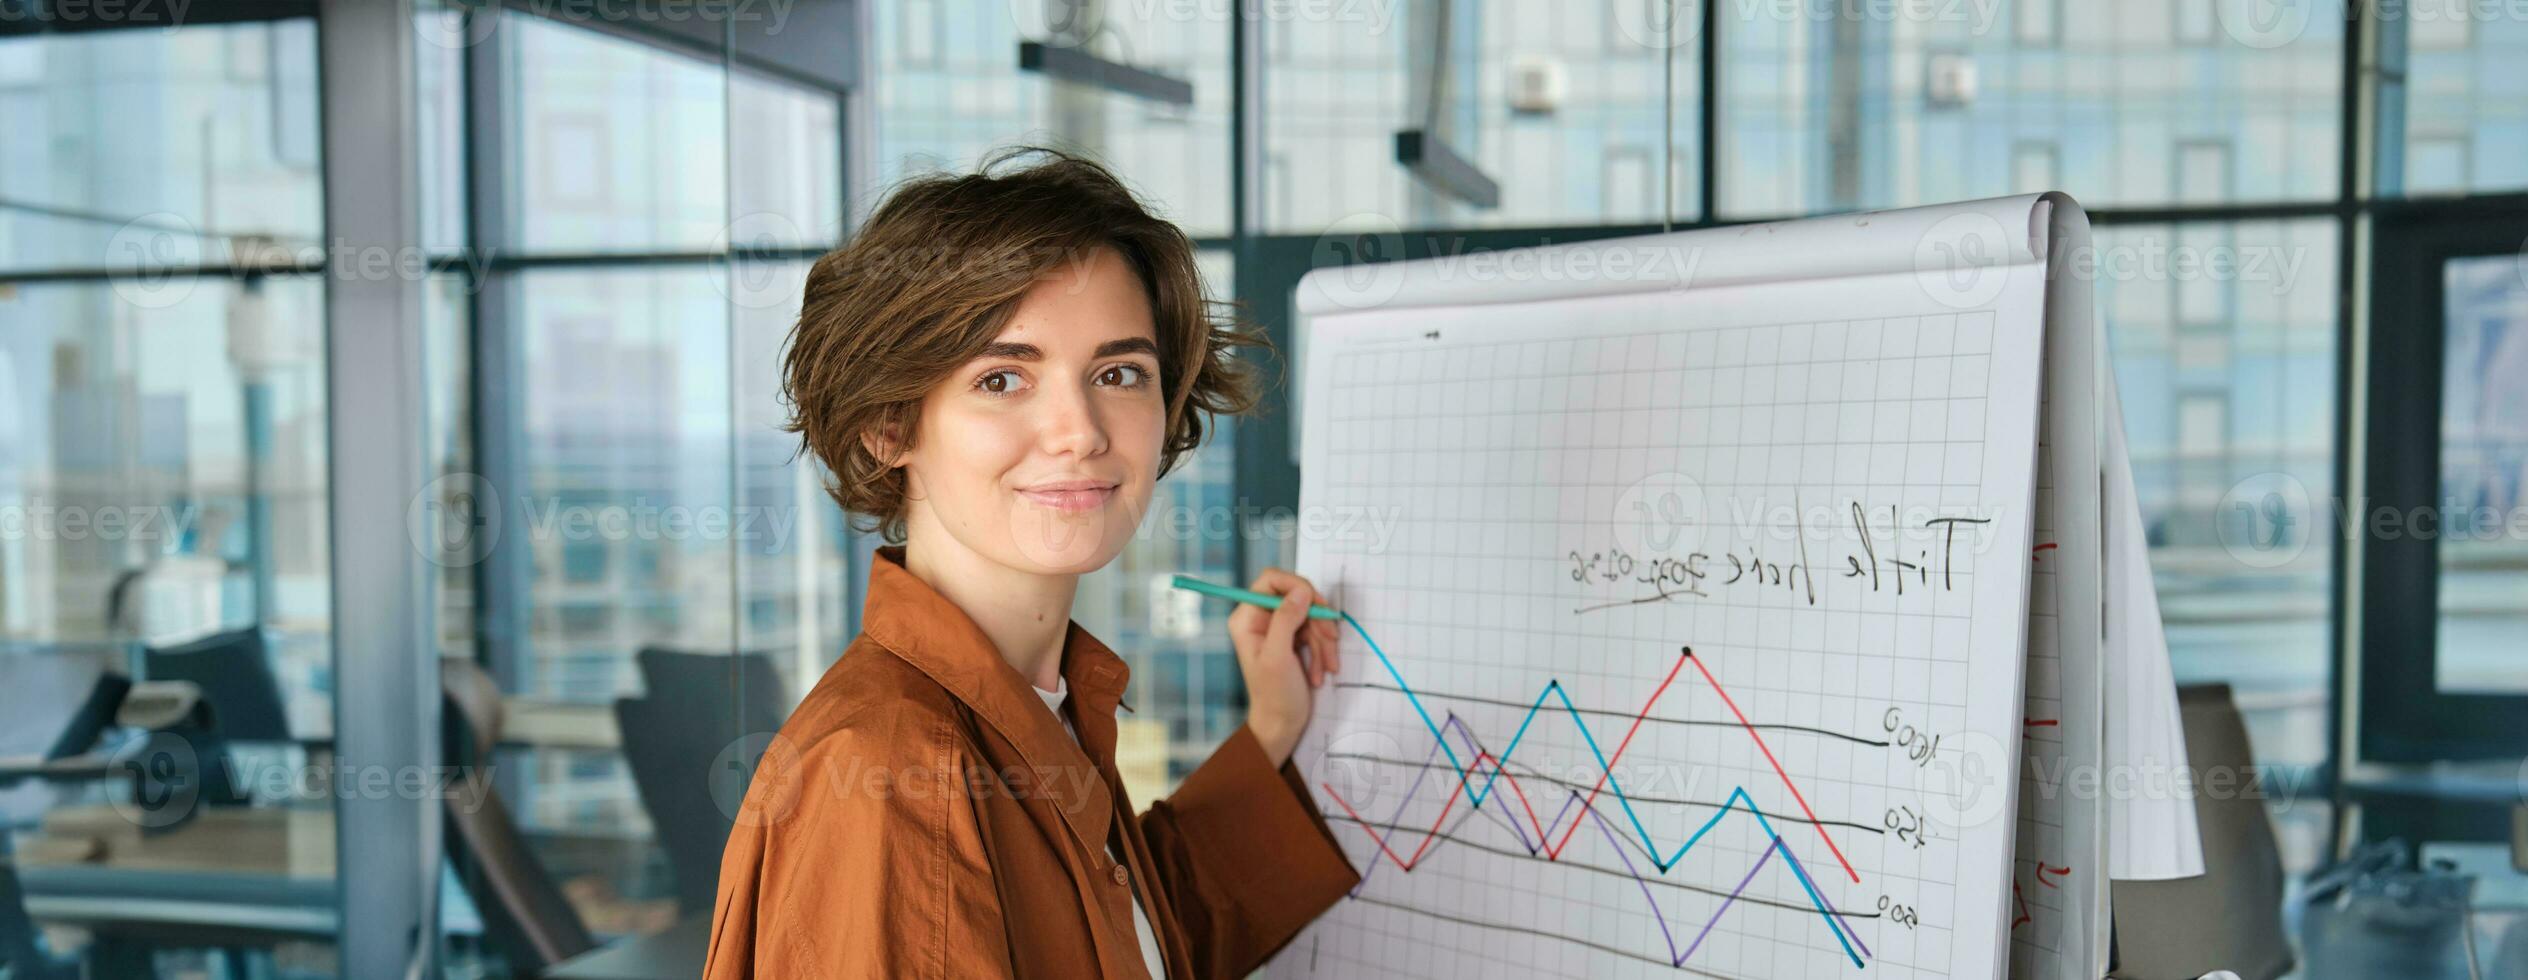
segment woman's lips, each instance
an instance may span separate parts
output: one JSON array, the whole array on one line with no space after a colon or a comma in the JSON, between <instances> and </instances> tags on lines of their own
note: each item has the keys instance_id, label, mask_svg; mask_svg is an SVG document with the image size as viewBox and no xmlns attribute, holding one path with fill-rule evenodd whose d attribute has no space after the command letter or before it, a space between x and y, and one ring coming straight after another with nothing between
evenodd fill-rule
<instances>
[{"instance_id":1,"label":"woman's lips","mask_svg":"<svg viewBox=\"0 0 2528 980\"><path fill-rule=\"evenodd\" d=\"M1021 495L1041 506L1063 513L1079 513L1097 509L1103 506L1116 490L1114 486L1096 488L1070 489L1033 489L1020 491Z\"/></svg>"}]
</instances>

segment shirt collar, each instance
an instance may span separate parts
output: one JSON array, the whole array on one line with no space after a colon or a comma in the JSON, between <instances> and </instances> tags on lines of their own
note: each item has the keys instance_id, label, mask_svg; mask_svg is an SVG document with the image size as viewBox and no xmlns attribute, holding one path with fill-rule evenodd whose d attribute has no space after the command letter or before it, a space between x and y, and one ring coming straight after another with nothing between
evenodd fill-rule
<instances>
[{"instance_id":1,"label":"shirt collar","mask_svg":"<svg viewBox=\"0 0 2528 980\"><path fill-rule=\"evenodd\" d=\"M1129 679L1129 669L1119 656L1073 620L1068 623L1060 672L1073 706L1076 743L1049 712L1033 683L1010 666L980 627L959 606L904 568L905 545L878 547L871 562L861 632L933 679L1016 749L1071 828L1093 849L1102 848L1113 816L1111 796L1101 779L1081 779L1063 772L1069 766L1087 766L1095 773L1110 764L1115 738L1114 710Z\"/></svg>"}]
</instances>

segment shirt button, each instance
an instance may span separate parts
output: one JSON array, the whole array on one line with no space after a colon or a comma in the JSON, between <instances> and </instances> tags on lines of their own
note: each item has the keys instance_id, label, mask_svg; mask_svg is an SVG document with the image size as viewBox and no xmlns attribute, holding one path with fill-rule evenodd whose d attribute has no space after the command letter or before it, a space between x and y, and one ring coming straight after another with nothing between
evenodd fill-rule
<instances>
[{"instance_id":1,"label":"shirt button","mask_svg":"<svg viewBox=\"0 0 2528 980\"><path fill-rule=\"evenodd\" d=\"M1124 885L1128 883L1129 872L1124 864L1118 863L1113 866L1112 877L1116 885Z\"/></svg>"}]
</instances>

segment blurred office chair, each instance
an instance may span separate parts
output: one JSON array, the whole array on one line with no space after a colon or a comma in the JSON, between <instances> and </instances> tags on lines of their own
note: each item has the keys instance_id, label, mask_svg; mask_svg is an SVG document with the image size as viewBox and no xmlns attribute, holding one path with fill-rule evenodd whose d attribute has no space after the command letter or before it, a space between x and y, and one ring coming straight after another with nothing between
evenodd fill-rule
<instances>
[{"instance_id":1,"label":"blurred office chair","mask_svg":"<svg viewBox=\"0 0 2528 980\"><path fill-rule=\"evenodd\" d=\"M144 668L150 680L185 680L195 684L212 707L213 721L222 737L236 741L282 743L293 741L278 679L270 662L264 635L260 627L248 627L210 635L172 646L153 647L146 652Z\"/></svg>"},{"instance_id":2,"label":"blurred office chair","mask_svg":"<svg viewBox=\"0 0 2528 980\"><path fill-rule=\"evenodd\" d=\"M682 651L661 647L643 647L635 655L647 692L671 694L681 702L709 697L718 704L734 703L741 692L751 712L759 704L778 721L781 706L787 706L786 685L770 653L746 650L734 653Z\"/></svg>"},{"instance_id":3,"label":"blurred office chair","mask_svg":"<svg viewBox=\"0 0 2528 980\"><path fill-rule=\"evenodd\" d=\"M26 909L23 892L14 871L12 829L36 823L55 800L55 782L76 779L101 778L107 769L102 761L90 766L61 766L95 749L130 687L129 679L109 669L101 658L47 652L0 657L0 975L14 980L70 980L78 975L77 963L49 956Z\"/></svg>"},{"instance_id":4,"label":"blurred office chair","mask_svg":"<svg viewBox=\"0 0 2528 980\"><path fill-rule=\"evenodd\" d=\"M467 778L483 780L472 789L482 794L470 813L462 794L450 793L444 803L452 852L472 900L482 914L487 939L519 975L536 975L551 965L595 948L595 941L552 877L533 855L513 814L489 781L488 762L500 737L504 707L498 684L474 662L460 658L442 658L441 675L448 710L445 719L449 758L467 762Z\"/></svg>"},{"instance_id":5,"label":"blurred office chair","mask_svg":"<svg viewBox=\"0 0 2528 980\"><path fill-rule=\"evenodd\" d=\"M681 916L709 915L714 905L719 862L734 823L719 801L742 799L755 760L742 744L746 736L777 731L790 700L771 656L761 653L717 654L644 648L636 655L650 695L617 700L616 711L623 754L669 860ZM742 746L740 758L722 761L721 752L734 745Z\"/></svg>"},{"instance_id":6,"label":"blurred office chair","mask_svg":"<svg viewBox=\"0 0 2528 980\"><path fill-rule=\"evenodd\" d=\"M276 676L270 662L262 629L252 626L218 633L174 645L150 648L145 652L144 668L151 682L181 681L193 684L208 707L207 724L188 734L202 767L201 801L214 805L243 805L252 797L235 773L226 744L231 741L283 744L293 741Z\"/></svg>"},{"instance_id":7,"label":"blurred office chair","mask_svg":"<svg viewBox=\"0 0 2528 980\"><path fill-rule=\"evenodd\" d=\"M54 785L80 775L61 764L95 750L131 686L130 679L108 665L104 656L49 652L0 656L0 830L33 824L55 802L58 792ZM93 766L84 767L87 779L104 776L104 761L98 758Z\"/></svg>"},{"instance_id":8,"label":"blurred office chair","mask_svg":"<svg viewBox=\"0 0 2528 980\"><path fill-rule=\"evenodd\" d=\"M2270 980L2291 971L2295 959L2281 919L2285 875L2263 793L2196 794L2195 807L2206 873L2192 878L2156 881L2115 881L2110 885L2118 958L2113 977L2142 979L2199 977L2213 970L2230 970L2246 980ZM2178 694L2188 764L2200 773L2222 769L2242 775L2256 770L2252 747L2227 683L2180 687Z\"/></svg>"},{"instance_id":9,"label":"blurred office chair","mask_svg":"<svg viewBox=\"0 0 2528 980\"><path fill-rule=\"evenodd\" d=\"M14 873L10 833L6 827L0 827L0 976L13 980L76 980L80 973L77 962L53 958L47 954L34 923L26 911L23 892Z\"/></svg>"}]
</instances>

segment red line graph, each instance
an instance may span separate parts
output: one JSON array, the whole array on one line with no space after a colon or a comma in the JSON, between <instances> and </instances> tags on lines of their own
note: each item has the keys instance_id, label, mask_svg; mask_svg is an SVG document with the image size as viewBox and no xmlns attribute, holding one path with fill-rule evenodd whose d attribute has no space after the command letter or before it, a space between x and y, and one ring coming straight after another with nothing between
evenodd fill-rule
<instances>
[{"instance_id":1,"label":"red line graph","mask_svg":"<svg viewBox=\"0 0 2528 980\"><path fill-rule=\"evenodd\" d=\"M1686 659L1692 660L1714 691L1731 711L1777 773L1805 815L1855 884L1861 881L1856 871L1821 823L1801 792L1755 728L1712 674L1688 649Z\"/></svg>"}]
</instances>

